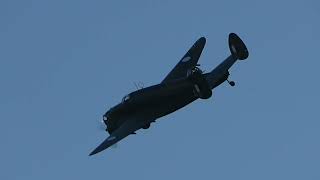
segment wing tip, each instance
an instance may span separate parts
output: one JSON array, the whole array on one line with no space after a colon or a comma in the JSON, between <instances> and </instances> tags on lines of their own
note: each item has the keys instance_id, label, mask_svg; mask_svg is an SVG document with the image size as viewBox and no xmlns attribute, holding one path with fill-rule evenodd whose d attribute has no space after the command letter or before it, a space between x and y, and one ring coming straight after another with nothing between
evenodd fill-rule
<instances>
[{"instance_id":1,"label":"wing tip","mask_svg":"<svg viewBox=\"0 0 320 180\"><path fill-rule=\"evenodd\" d=\"M207 39L203 36L199 38L199 41L205 42L206 40Z\"/></svg>"},{"instance_id":2,"label":"wing tip","mask_svg":"<svg viewBox=\"0 0 320 180\"><path fill-rule=\"evenodd\" d=\"M96 152L95 150L93 151L88 155L91 156L97 154L99 152Z\"/></svg>"},{"instance_id":3,"label":"wing tip","mask_svg":"<svg viewBox=\"0 0 320 180\"><path fill-rule=\"evenodd\" d=\"M94 155L106 149L114 144L118 141L116 138L116 136L110 136L102 142L97 148L92 151L89 155L90 156Z\"/></svg>"},{"instance_id":4,"label":"wing tip","mask_svg":"<svg viewBox=\"0 0 320 180\"><path fill-rule=\"evenodd\" d=\"M204 46L206 43L206 38L203 36L201 37L196 41L195 46Z\"/></svg>"}]
</instances>

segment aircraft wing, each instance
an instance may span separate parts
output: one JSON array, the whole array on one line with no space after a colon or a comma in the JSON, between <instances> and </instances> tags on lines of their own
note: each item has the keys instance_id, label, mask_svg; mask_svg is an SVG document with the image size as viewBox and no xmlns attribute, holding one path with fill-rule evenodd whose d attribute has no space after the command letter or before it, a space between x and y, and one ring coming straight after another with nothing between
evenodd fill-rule
<instances>
[{"instance_id":1,"label":"aircraft wing","mask_svg":"<svg viewBox=\"0 0 320 180\"><path fill-rule=\"evenodd\" d=\"M181 78L186 76L188 71L197 65L199 58L205 45L206 41L205 37L202 37L198 39L188 51L177 64L165 78L162 82L163 83L173 80Z\"/></svg>"},{"instance_id":2,"label":"aircraft wing","mask_svg":"<svg viewBox=\"0 0 320 180\"><path fill-rule=\"evenodd\" d=\"M139 129L143 126L143 121L136 119L129 119L125 122L117 129L106 139L95 149L91 152L89 156L96 154L106 149L134 132Z\"/></svg>"}]
</instances>

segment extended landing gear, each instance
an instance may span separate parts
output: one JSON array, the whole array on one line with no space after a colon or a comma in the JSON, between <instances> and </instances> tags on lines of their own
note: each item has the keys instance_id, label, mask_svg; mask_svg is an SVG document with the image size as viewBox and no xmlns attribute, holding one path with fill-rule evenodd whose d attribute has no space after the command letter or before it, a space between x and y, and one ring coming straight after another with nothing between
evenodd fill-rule
<instances>
[{"instance_id":1,"label":"extended landing gear","mask_svg":"<svg viewBox=\"0 0 320 180\"><path fill-rule=\"evenodd\" d=\"M229 81L227 78L227 83L228 81L229 85L233 87L234 85L235 87L235 82L233 81Z\"/></svg>"}]
</instances>

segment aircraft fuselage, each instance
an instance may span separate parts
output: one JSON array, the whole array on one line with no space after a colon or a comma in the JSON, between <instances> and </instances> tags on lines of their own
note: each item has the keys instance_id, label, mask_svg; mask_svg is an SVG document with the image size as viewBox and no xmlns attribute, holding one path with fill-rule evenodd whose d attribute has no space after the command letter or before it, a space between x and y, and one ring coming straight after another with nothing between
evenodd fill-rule
<instances>
[{"instance_id":1,"label":"aircraft fuselage","mask_svg":"<svg viewBox=\"0 0 320 180\"><path fill-rule=\"evenodd\" d=\"M105 115L104 121L107 125L109 134L118 128L124 121L133 116L137 117L141 117L141 119L149 119L150 121L146 123L147 128L149 124L156 119L171 113L187 105L195 100L199 98L196 91L193 83L187 78L182 79L166 83L154 85L131 93L124 97L123 101L109 110Z\"/></svg>"},{"instance_id":2,"label":"aircraft fuselage","mask_svg":"<svg viewBox=\"0 0 320 180\"><path fill-rule=\"evenodd\" d=\"M204 99L209 99L212 95L212 90L227 80L232 87L236 83L228 80L229 72L229 68L238 60L244 60L249 56L248 51L242 40L235 33L230 33L228 41L231 54L215 68L210 72L204 74L198 67L199 66L198 61L207 39L203 37L199 38L164 79L160 84L155 85L135 91L125 96L121 102L107 111L103 117L104 122L107 126L107 131L111 134L101 144L90 153L91 156L102 151L116 143L131 134L135 134L136 131L142 128L147 129L153 121L161 117L171 113L189 104L199 98Z\"/></svg>"}]
</instances>

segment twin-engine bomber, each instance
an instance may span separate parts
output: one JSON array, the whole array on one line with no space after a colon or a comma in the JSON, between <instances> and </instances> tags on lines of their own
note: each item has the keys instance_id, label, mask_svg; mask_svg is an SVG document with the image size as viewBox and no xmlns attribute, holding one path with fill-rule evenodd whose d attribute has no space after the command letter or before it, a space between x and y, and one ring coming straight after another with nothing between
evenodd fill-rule
<instances>
[{"instance_id":1,"label":"twin-engine bomber","mask_svg":"<svg viewBox=\"0 0 320 180\"><path fill-rule=\"evenodd\" d=\"M125 96L122 100L122 102L113 107L104 114L103 121L106 126L106 131L111 135L106 139L95 149L90 154L90 156L100 152L106 149L131 134L135 134L136 130L149 128L151 123L155 122L159 118L169 114L185 106L198 99L209 99L212 95L212 90L221 84L226 81L232 86L235 86L235 82L227 80L230 74L229 70L234 63L238 60L243 60L247 58L249 54L245 45L241 39L234 33L230 33L228 41L231 55L227 58L209 73L204 73L199 67L198 61L206 42L205 37L199 38L160 84L155 85L137 90Z\"/></svg>"}]
</instances>

